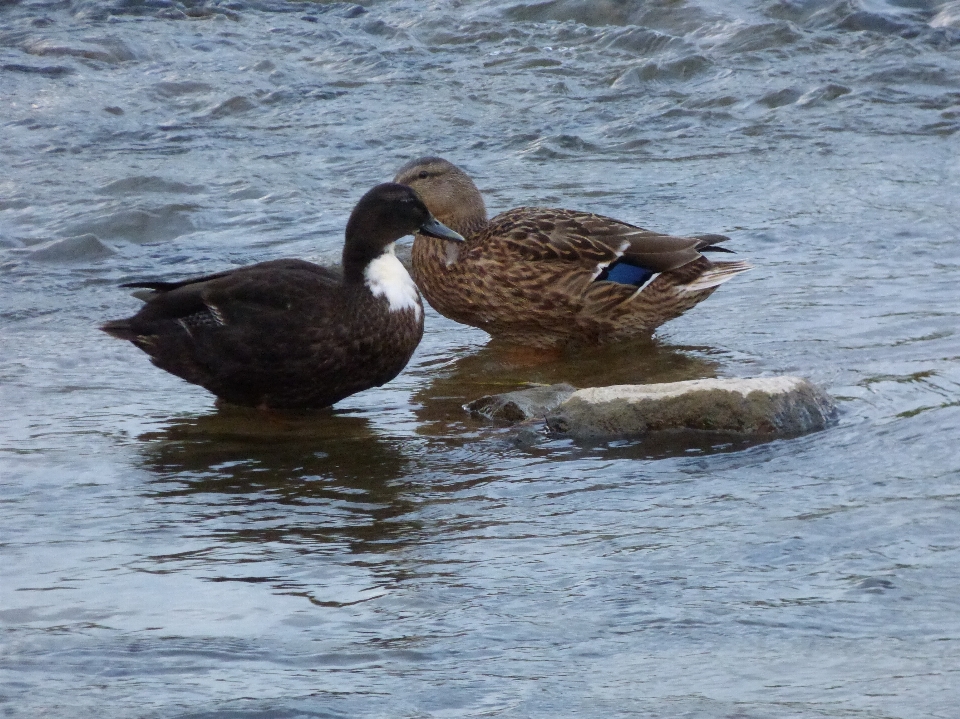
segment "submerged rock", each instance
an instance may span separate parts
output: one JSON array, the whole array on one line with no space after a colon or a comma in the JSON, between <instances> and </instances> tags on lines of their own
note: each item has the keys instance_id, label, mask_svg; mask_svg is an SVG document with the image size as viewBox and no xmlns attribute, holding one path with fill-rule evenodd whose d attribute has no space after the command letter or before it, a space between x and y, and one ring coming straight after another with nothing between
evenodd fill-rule
<instances>
[{"instance_id":1,"label":"submerged rock","mask_svg":"<svg viewBox=\"0 0 960 719\"><path fill-rule=\"evenodd\" d=\"M555 384L550 386L535 387L496 395L484 396L464 406L471 414L489 419L514 423L537 419L541 420L550 412L556 409L577 390L569 384Z\"/></svg>"},{"instance_id":2,"label":"submerged rock","mask_svg":"<svg viewBox=\"0 0 960 719\"><path fill-rule=\"evenodd\" d=\"M641 437L653 432L683 430L768 438L800 434L825 428L836 414L835 402L825 392L803 378L782 376L745 379L706 379L664 384L599 387L579 390L546 416L546 427L551 433L579 438Z\"/></svg>"}]
</instances>

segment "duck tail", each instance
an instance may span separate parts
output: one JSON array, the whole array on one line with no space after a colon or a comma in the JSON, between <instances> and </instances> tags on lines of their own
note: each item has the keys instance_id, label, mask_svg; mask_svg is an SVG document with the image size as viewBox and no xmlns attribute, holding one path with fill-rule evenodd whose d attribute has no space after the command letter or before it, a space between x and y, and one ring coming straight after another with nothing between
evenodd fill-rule
<instances>
[{"instance_id":1,"label":"duck tail","mask_svg":"<svg viewBox=\"0 0 960 719\"><path fill-rule=\"evenodd\" d=\"M733 262L719 262L715 263L691 282L679 285L677 289L688 293L697 292L714 288L740 274L753 268L751 264L745 261L735 261Z\"/></svg>"},{"instance_id":2,"label":"duck tail","mask_svg":"<svg viewBox=\"0 0 960 719\"><path fill-rule=\"evenodd\" d=\"M726 242L730 240L728 236L717 234L700 234L691 236L699 242L696 249L701 252L720 252L733 253L734 251L720 245L720 243Z\"/></svg>"},{"instance_id":3,"label":"duck tail","mask_svg":"<svg viewBox=\"0 0 960 719\"><path fill-rule=\"evenodd\" d=\"M116 320L107 322L100 326L101 330L118 339L125 340L134 341L137 335L128 319Z\"/></svg>"}]
</instances>

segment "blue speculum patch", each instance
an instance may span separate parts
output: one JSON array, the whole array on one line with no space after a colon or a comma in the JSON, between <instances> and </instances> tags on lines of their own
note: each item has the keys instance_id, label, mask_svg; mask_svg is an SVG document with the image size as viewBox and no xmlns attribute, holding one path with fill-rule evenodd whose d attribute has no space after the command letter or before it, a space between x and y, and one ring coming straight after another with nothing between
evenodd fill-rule
<instances>
[{"instance_id":1,"label":"blue speculum patch","mask_svg":"<svg viewBox=\"0 0 960 719\"><path fill-rule=\"evenodd\" d=\"M597 281L609 281L641 287L655 274L654 271L633 265L621 260L618 260L605 268L597 278Z\"/></svg>"}]
</instances>

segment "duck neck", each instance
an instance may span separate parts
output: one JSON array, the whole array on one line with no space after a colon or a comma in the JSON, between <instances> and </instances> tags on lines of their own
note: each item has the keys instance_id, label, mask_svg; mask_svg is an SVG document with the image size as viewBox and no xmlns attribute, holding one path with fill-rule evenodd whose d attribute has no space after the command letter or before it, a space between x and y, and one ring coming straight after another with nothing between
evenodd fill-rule
<instances>
[{"instance_id":1,"label":"duck neck","mask_svg":"<svg viewBox=\"0 0 960 719\"><path fill-rule=\"evenodd\" d=\"M479 231L487 224L487 219L485 209L478 214L467 216L457 220L451 220L452 224L446 224L466 238Z\"/></svg>"},{"instance_id":2,"label":"duck neck","mask_svg":"<svg viewBox=\"0 0 960 719\"><path fill-rule=\"evenodd\" d=\"M345 246L343 252L342 261L344 280L348 283L362 283L364 280L364 272L366 268L376 257L364 252L360 251L356 248L351 249Z\"/></svg>"},{"instance_id":3,"label":"duck neck","mask_svg":"<svg viewBox=\"0 0 960 719\"><path fill-rule=\"evenodd\" d=\"M351 283L362 283L364 279L364 273L369 264L385 253L384 242L371 240L380 236L379 227L367 220L363 214L355 211L348 220L345 236L345 241L342 254L342 263L345 282ZM389 246L392 255L392 242Z\"/></svg>"},{"instance_id":4,"label":"duck neck","mask_svg":"<svg viewBox=\"0 0 960 719\"><path fill-rule=\"evenodd\" d=\"M464 188L459 192L452 195L437 207L434 216L445 225L466 237L482 229L487 224L487 214L485 204L478 190L471 184L471 188ZM436 209L432 205L430 210Z\"/></svg>"}]
</instances>

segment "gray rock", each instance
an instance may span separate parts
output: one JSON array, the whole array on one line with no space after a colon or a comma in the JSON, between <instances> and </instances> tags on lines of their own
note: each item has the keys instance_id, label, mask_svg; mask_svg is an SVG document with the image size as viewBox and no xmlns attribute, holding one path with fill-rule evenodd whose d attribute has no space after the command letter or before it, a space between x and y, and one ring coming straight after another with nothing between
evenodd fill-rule
<instances>
[{"instance_id":1,"label":"gray rock","mask_svg":"<svg viewBox=\"0 0 960 719\"><path fill-rule=\"evenodd\" d=\"M546 426L551 433L585 439L597 439L619 437L643 437L653 432L682 430L698 432L722 433L747 437L770 438L800 434L825 428L836 415L835 403L825 392L803 378L782 376L745 379L707 379L652 385L623 385L582 389L574 393L556 409L547 413Z\"/></svg>"},{"instance_id":2,"label":"gray rock","mask_svg":"<svg viewBox=\"0 0 960 719\"><path fill-rule=\"evenodd\" d=\"M575 392L575 388L567 384L556 384L547 386L537 387L495 395L484 396L463 407L473 415L493 420L504 421L512 424L533 419L542 419L550 412L556 409Z\"/></svg>"}]
</instances>

